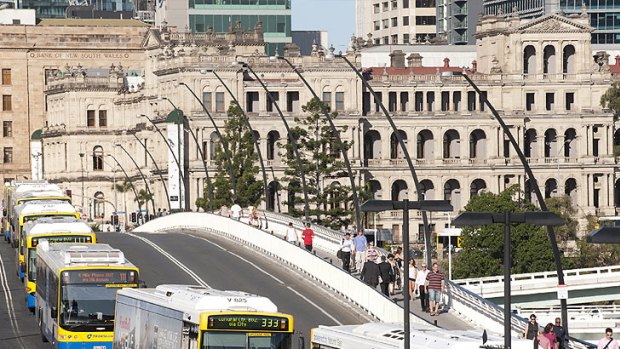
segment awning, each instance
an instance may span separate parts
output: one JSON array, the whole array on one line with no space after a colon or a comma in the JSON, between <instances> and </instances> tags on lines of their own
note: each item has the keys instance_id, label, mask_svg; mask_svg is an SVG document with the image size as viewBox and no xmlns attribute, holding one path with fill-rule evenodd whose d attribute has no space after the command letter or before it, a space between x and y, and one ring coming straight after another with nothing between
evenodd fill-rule
<instances>
[{"instance_id":1,"label":"awning","mask_svg":"<svg viewBox=\"0 0 620 349\"><path fill-rule=\"evenodd\" d=\"M588 243L611 244L620 244L620 227L602 227L587 235L586 240Z\"/></svg>"}]
</instances>

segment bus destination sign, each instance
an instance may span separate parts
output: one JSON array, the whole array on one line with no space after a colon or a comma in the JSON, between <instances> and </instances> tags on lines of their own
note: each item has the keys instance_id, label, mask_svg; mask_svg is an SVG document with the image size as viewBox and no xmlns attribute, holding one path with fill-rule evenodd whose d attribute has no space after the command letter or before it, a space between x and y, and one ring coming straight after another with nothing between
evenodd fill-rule
<instances>
[{"instance_id":1,"label":"bus destination sign","mask_svg":"<svg viewBox=\"0 0 620 349\"><path fill-rule=\"evenodd\" d=\"M55 236L47 236L39 238L32 238L32 246L35 247L37 246L40 240L46 240L50 243L92 243L92 239L91 236L77 235L59 235Z\"/></svg>"},{"instance_id":2,"label":"bus destination sign","mask_svg":"<svg viewBox=\"0 0 620 349\"><path fill-rule=\"evenodd\" d=\"M207 329L212 330L240 330L263 331L285 332L289 331L289 322L286 317L254 315L248 314L230 314L226 315L215 315L209 316L208 321Z\"/></svg>"},{"instance_id":3,"label":"bus destination sign","mask_svg":"<svg viewBox=\"0 0 620 349\"><path fill-rule=\"evenodd\" d=\"M133 284L137 283L137 275L136 271L128 270L107 270L103 269L101 270L76 270L63 272L63 282L66 284L82 283L109 284Z\"/></svg>"}]
</instances>

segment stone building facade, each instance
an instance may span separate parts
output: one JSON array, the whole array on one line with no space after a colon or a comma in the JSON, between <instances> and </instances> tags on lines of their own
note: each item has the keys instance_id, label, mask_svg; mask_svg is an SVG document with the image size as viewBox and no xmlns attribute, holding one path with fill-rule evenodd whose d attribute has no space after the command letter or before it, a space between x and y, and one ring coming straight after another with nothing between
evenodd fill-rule
<instances>
[{"instance_id":1,"label":"stone building facade","mask_svg":"<svg viewBox=\"0 0 620 349\"><path fill-rule=\"evenodd\" d=\"M216 70L247 112L260 140L260 147L269 171L270 190L265 206L275 208L285 200L286 191L275 193L273 182L283 176L284 167L276 145L286 140L286 131L258 81L245 78L238 61L247 62L261 76L291 122L302 113L301 108L312 96L286 63L263 56L259 27L255 32L232 31L222 36L150 30L143 40L144 82L137 88L118 76L115 66L99 81L90 76L57 76L46 85L48 127L43 128L44 176L78 192L83 178L87 197L99 197L92 209L94 215L109 214L102 200L116 201L116 206L122 205L110 185L111 177L119 181L124 177L109 154L120 162L137 188L145 188L136 165L146 174L158 208L168 207L163 190L172 161L164 137L183 150L180 165L185 181L184 207L195 209L195 199L204 195L205 175L197 146L204 150L209 171L214 174L213 150L219 142L208 116L189 90L196 94L217 124L222 128L232 99L212 72ZM507 122L533 168L545 196L570 195L580 214L614 215L620 199L616 184L614 146L619 142L612 113L599 107L600 96L609 88L613 77L605 58L593 59L587 18L550 15L530 21L484 16L477 30L478 57L467 72ZM416 167L425 199L450 199L456 211L446 214L432 214L431 224L442 229L472 196L483 190L497 192L518 183L528 195L531 190L518 159L488 109L462 77L453 75L465 69L451 66L447 57L442 67L423 67L420 55L393 52L391 67L364 67L367 76L394 118ZM386 119L352 70L331 52L301 57L291 44L285 54L338 115L337 124L349 126L341 137L354 143L349 153L358 185L369 182L377 199L418 199L406 162ZM153 125L167 133L174 124L173 112L178 106L188 117L188 127L197 134L198 144L186 133L175 143L173 134L159 136ZM399 212L386 212L378 216L377 224L394 229L398 241L402 218ZM107 109L107 127L89 126L89 111L102 110ZM359 65L359 48L354 43L345 55ZM420 237L419 216L413 215L413 237ZM84 153L86 174L82 177L78 153ZM117 144L122 145L137 162L135 166ZM136 210L135 201L127 198L128 210ZM327 179L321 185L330 185L335 179ZM138 114L150 116L151 123Z\"/></svg>"}]
</instances>

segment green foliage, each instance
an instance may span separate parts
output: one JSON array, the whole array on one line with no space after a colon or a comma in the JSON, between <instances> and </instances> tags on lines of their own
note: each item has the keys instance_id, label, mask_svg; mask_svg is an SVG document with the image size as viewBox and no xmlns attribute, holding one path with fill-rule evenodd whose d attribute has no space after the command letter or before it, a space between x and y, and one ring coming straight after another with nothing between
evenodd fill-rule
<instances>
[{"instance_id":1,"label":"green foliage","mask_svg":"<svg viewBox=\"0 0 620 349\"><path fill-rule=\"evenodd\" d=\"M453 274L455 278L466 278L499 275L503 274L503 224L498 224L476 227L464 227L461 235L463 249L456 259L453 265ZM512 258L511 273L526 273L550 270L555 268L551 248L544 228L523 224L511 225L511 248ZM484 192L471 198L464 210L470 212L514 212L537 211L536 207L522 199L514 200L519 190L517 186L513 186L498 194Z\"/></svg>"},{"instance_id":2,"label":"green foliage","mask_svg":"<svg viewBox=\"0 0 620 349\"><path fill-rule=\"evenodd\" d=\"M213 207L218 208L225 204L229 206L236 202L243 207L256 206L261 202L263 191L263 183L255 178L259 172L259 167L255 165L258 161L258 157L254 147L253 139L242 111L238 105L232 103L227 111L228 117L225 123L221 141L227 144L232 157L228 160L222 146L216 147L214 160L217 164L217 171L214 177L213 188ZM203 198L196 200L196 205L206 211L209 205L209 194L205 185ZM230 174L231 169L235 180L236 198L233 194L233 183Z\"/></svg>"},{"instance_id":3,"label":"green foliage","mask_svg":"<svg viewBox=\"0 0 620 349\"><path fill-rule=\"evenodd\" d=\"M604 108L608 108L616 115L620 114L620 82L615 82L601 97L600 101L600 105Z\"/></svg>"},{"instance_id":4,"label":"green foliage","mask_svg":"<svg viewBox=\"0 0 620 349\"><path fill-rule=\"evenodd\" d=\"M143 189L138 190L138 194L137 198L134 198L134 201L138 202L138 204L140 207L144 204L151 200L153 197L154 196L147 191Z\"/></svg>"},{"instance_id":5,"label":"green foliage","mask_svg":"<svg viewBox=\"0 0 620 349\"><path fill-rule=\"evenodd\" d=\"M304 215L304 203L302 183L300 172L302 165L305 172L309 199L311 221L323 225L336 229L349 226L354 220L354 212L351 208L351 187L342 183L348 182L348 176L345 170L337 140L321 110L321 101L314 98L301 108L307 115L301 118L295 118L296 126L290 130L294 136L300 154L301 164L297 161L294 155L293 148L289 141L280 145L282 157L286 164L285 176L281 179L288 183L288 190L295 193L292 202L286 201L285 204L289 205L289 214L299 218ZM351 144L343 141L346 151L350 148ZM342 132L346 131L346 127L340 127L338 131ZM331 113L332 120L337 117L337 113ZM346 179L339 182L340 177Z\"/></svg>"},{"instance_id":6,"label":"green foliage","mask_svg":"<svg viewBox=\"0 0 620 349\"><path fill-rule=\"evenodd\" d=\"M126 193L132 190L132 184L129 180L125 179L123 180L125 181L118 183L117 182L113 188L113 189L120 193Z\"/></svg>"},{"instance_id":7,"label":"green foliage","mask_svg":"<svg viewBox=\"0 0 620 349\"><path fill-rule=\"evenodd\" d=\"M554 197L546 199L545 202L549 210L559 215L567 224L554 228L557 241L560 246L566 246L567 242L576 238L579 224L578 221L573 218L577 215L577 210L573 205L571 198L566 195L559 197Z\"/></svg>"}]
</instances>

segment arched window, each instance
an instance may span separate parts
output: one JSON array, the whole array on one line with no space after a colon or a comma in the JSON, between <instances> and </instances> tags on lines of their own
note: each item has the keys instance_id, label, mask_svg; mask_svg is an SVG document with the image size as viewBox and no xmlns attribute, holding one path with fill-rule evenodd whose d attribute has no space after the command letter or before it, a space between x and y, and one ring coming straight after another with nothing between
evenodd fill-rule
<instances>
[{"instance_id":1,"label":"arched window","mask_svg":"<svg viewBox=\"0 0 620 349\"><path fill-rule=\"evenodd\" d=\"M545 182L545 199L557 195L557 182L555 179L551 178Z\"/></svg>"},{"instance_id":2,"label":"arched window","mask_svg":"<svg viewBox=\"0 0 620 349\"><path fill-rule=\"evenodd\" d=\"M551 45L547 45L544 49L543 56L543 73L546 74L555 74L556 72L556 62L555 47Z\"/></svg>"},{"instance_id":3,"label":"arched window","mask_svg":"<svg viewBox=\"0 0 620 349\"><path fill-rule=\"evenodd\" d=\"M533 46L529 45L524 48L523 61L523 74L535 74L537 73L536 68L536 50Z\"/></svg>"},{"instance_id":4,"label":"arched window","mask_svg":"<svg viewBox=\"0 0 620 349\"><path fill-rule=\"evenodd\" d=\"M425 200L432 200L435 198L434 189L434 184L429 180L425 179L420 182L420 193L424 199Z\"/></svg>"},{"instance_id":5,"label":"arched window","mask_svg":"<svg viewBox=\"0 0 620 349\"><path fill-rule=\"evenodd\" d=\"M469 145L470 151L469 157L472 159L479 158L484 158L486 155L486 135L484 131L480 129L475 129L477 130L472 131L470 135L470 141Z\"/></svg>"},{"instance_id":6,"label":"arched window","mask_svg":"<svg viewBox=\"0 0 620 349\"><path fill-rule=\"evenodd\" d=\"M277 208L277 212L280 212L280 199L279 201L281 186L277 181L273 181L268 184L268 191L267 196L268 194L267 203L267 210L275 211L276 206Z\"/></svg>"},{"instance_id":7,"label":"arched window","mask_svg":"<svg viewBox=\"0 0 620 349\"><path fill-rule=\"evenodd\" d=\"M443 159L452 158L460 158L460 137L459 133L455 130L451 129L444 133L443 142Z\"/></svg>"},{"instance_id":8,"label":"arched window","mask_svg":"<svg viewBox=\"0 0 620 349\"><path fill-rule=\"evenodd\" d=\"M216 155L219 150L221 145L220 141L220 137L218 136L216 132L212 132L210 136L210 145L209 158L210 160L214 160Z\"/></svg>"},{"instance_id":9,"label":"arched window","mask_svg":"<svg viewBox=\"0 0 620 349\"><path fill-rule=\"evenodd\" d=\"M374 199L381 199L383 195L382 192L382 188L380 182L376 180L370 180L368 183L370 191L371 191L373 200Z\"/></svg>"},{"instance_id":10,"label":"arched window","mask_svg":"<svg viewBox=\"0 0 620 349\"><path fill-rule=\"evenodd\" d=\"M96 171L102 171L103 169L103 155L104 157L103 148L100 146L95 146L93 149L92 157L93 165L93 170Z\"/></svg>"},{"instance_id":11,"label":"arched window","mask_svg":"<svg viewBox=\"0 0 620 349\"><path fill-rule=\"evenodd\" d=\"M528 129L525 134L525 142L524 153L525 157L531 157L532 155L537 153L537 131L534 129Z\"/></svg>"},{"instance_id":12,"label":"arched window","mask_svg":"<svg viewBox=\"0 0 620 349\"><path fill-rule=\"evenodd\" d=\"M407 192L408 188L407 183L403 180L396 180L392 185L391 196L391 200L394 201L400 201L405 199L408 197Z\"/></svg>"},{"instance_id":13,"label":"arched window","mask_svg":"<svg viewBox=\"0 0 620 349\"><path fill-rule=\"evenodd\" d=\"M548 129L545 133L545 152L544 156L547 158L551 157L555 157L558 155L557 152L558 141L557 134L556 130L552 128L553 129Z\"/></svg>"},{"instance_id":14,"label":"arched window","mask_svg":"<svg viewBox=\"0 0 620 349\"><path fill-rule=\"evenodd\" d=\"M470 188L470 197L473 197L479 195L482 191L486 190L487 186L485 181L481 179L476 179L471 183Z\"/></svg>"},{"instance_id":15,"label":"arched window","mask_svg":"<svg viewBox=\"0 0 620 349\"><path fill-rule=\"evenodd\" d=\"M276 156L277 153L278 155L277 148L277 143L280 139L280 135L278 131L273 130L268 133L267 138L267 160L274 160Z\"/></svg>"},{"instance_id":16,"label":"arched window","mask_svg":"<svg viewBox=\"0 0 620 349\"><path fill-rule=\"evenodd\" d=\"M577 156L577 143L576 138L577 138L575 129L574 128L570 128L565 131L564 136L564 157L569 158L576 158Z\"/></svg>"},{"instance_id":17,"label":"arched window","mask_svg":"<svg viewBox=\"0 0 620 349\"><path fill-rule=\"evenodd\" d=\"M364 159L376 159L380 158L381 152L381 136L378 131L373 130L369 130L364 137Z\"/></svg>"},{"instance_id":18,"label":"arched window","mask_svg":"<svg viewBox=\"0 0 620 349\"><path fill-rule=\"evenodd\" d=\"M568 45L564 47L563 52L563 73L566 74L574 74L576 71L576 62L575 47L572 45Z\"/></svg>"},{"instance_id":19,"label":"arched window","mask_svg":"<svg viewBox=\"0 0 620 349\"><path fill-rule=\"evenodd\" d=\"M577 187L576 180L573 178L569 178L565 181L564 194L570 197L572 202L576 204L577 196Z\"/></svg>"},{"instance_id":20,"label":"arched window","mask_svg":"<svg viewBox=\"0 0 620 349\"><path fill-rule=\"evenodd\" d=\"M417 136L417 159L432 159L434 156L433 138L433 134L430 130L426 129L419 132Z\"/></svg>"},{"instance_id":21,"label":"arched window","mask_svg":"<svg viewBox=\"0 0 620 349\"><path fill-rule=\"evenodd\" d=\"M444 185L444 200L450 201L452 205L454 210L460 210L461 197L460 184L456 179L449 179Z\"/></svg>"},{"instance_id":22,"label":"arched window","mask_svg":"<svg viewBox=\"0 0 620 349\"><path fill-rule=\"evenodd\" d=\"M104 198L105 200L104 194L101 192L96 192L94 196L95 197L94 204L94 217L92 218L103 218L105 215L105 203Z\"/></svg>"},{"instance_id":23,"label":"arched window","mask_svg":"<svg viewBox=\"0 0 620 349\"><path fill-rule=\"evenodd\" d=\"M395 133L392 133L390 140L390 159L400 159L404 158L404 154L402 149L399 144L398 139ZM398 130L399 133L405 144L407 140L407 136L406 132L402 130Z\"/></svg>"}]
</instances>

